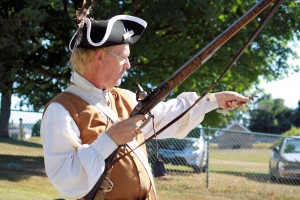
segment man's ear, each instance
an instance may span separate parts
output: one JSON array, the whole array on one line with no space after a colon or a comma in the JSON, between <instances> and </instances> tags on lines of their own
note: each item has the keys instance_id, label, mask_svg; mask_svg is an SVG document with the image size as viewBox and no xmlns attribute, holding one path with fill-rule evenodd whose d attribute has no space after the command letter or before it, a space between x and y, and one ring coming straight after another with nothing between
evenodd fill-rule
<instances>
[{"instance_id":1,"label":"man's ear","mask_svg":"<svg viewBox=\"0 0 300 200\"><path fill-rule=\"evenodd\" d=\"M104 60L103 59L104 54L104 50L103 49L99 49L96 54L96 59L100 61Z\"/></svg>"}]
</instances>

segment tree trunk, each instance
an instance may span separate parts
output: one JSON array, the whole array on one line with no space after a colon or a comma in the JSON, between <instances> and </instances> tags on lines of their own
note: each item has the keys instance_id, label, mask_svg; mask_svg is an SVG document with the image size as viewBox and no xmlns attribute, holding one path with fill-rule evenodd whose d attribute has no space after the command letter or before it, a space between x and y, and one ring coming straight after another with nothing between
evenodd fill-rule
<instances>
[{"instance_id":1,"label":"tree trunk","mask_svg":"<svg viewBox=\"0 0 300 200\"><path fill-rule=\"evenodd\" d=\"M3 92L1 96L1 104L0 121L0 138L5 138L9 137L8 133L9 123L10 114L11 98L12 94L9 92Z\"/></svg>"}]
</instances>

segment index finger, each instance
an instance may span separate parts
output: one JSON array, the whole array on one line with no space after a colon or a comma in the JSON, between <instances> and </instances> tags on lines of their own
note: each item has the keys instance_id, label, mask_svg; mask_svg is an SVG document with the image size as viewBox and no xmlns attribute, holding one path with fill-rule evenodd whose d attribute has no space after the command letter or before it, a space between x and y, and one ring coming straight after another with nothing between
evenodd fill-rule
<instances>
[{"instance_id":1,"label":"index finger","mask_svg":"<svg viewBox=\"0 0 300 200\"><path fill-rule=\"evenodd\" d=\"M234 100L235 100L245 103L249 100L249 97L245 96L242 95L237 93Z\"/></svg>"}]
</instances>

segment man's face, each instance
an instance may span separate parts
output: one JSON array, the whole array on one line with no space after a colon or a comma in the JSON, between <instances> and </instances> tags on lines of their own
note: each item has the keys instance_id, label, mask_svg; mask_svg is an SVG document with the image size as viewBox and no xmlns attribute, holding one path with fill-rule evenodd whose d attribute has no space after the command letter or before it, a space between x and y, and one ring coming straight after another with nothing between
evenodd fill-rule
<instances>
[{"instance_id":1,"label":"man's face","mask_svg":"<svg viewBox=\"0 0 300 200\"><path fill-rule=\"evenodd\" d=\"M119 45L110 47L103 49L101 64L95 73L97 73L97 78L99 78L98 83L96 86L102 89L110 89L115 86L119 86L126 71L130 69L130 64L128 58L130 54L130 49L128 44L121 44L123 45Z\"/></svg>"}]
</instances>

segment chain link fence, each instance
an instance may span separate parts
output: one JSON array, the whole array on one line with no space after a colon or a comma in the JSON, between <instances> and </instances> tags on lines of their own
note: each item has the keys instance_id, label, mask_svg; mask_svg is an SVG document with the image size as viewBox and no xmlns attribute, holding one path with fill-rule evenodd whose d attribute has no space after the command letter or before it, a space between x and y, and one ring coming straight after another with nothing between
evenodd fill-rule
<instances>
[{"instance_id":1,"label":"chain link fence","mask_svg":"<svg viewBox=\"0 0 300 200\"><path fill-rule=\"evenodd\" d=\"M160 199L210 199L209 196L218 196L222 199L230 198L239 199L260 199L251 195L259 195L264 198L269 199L300 199L300 147L298 138L288 138L278 135L259 133L253 133L237 122L225 129L205 128L197 128L190 132L186 138L182 139L177 139L153 140L147 144L149 162L153 167L157 159L161 160L165 163L166 175L155 178L155 183ZM21 112L12 110L10 121L10 130L9 132L11 139L0 139L0 170L6 170L27 167L26 175L30 175L36 173L44 174L43 154L42 147L39 135L39 129L42 113ZM170 190L171 188L175 189L171 194L165 195L166 191ZM181 196L184 191L185 197ZM22 135L22 125L24 133ZM224 198L224 194L229 196Z\"/></svg>"},{"instance_id":2,"label":"chain link fence","mask_svg":"<svg viewBox=\"0 0 300 200\"><path fill-rule=\"evenodd\" d=\"M300 199L300 138L286 137L278 135L252 132L240 124L234 123L226 129L204 128L196 128L184 139L170 139L159 141L151 141L147 148L152 152L153 146L158 149L156 153L149 154L150 163L154 163L157 157L163 160L166 164L167 176L158 178L158 186L164 188L171 188L175 186L189 188L191 196L201 199L205 196L220 193L220 199L226 198L222 196L230 190L245 195L234 198L243 199L261 199L257 195L265 196L266 199ZM198 159L201 163L197 163Z\"/></svg>"}]
</instances>

